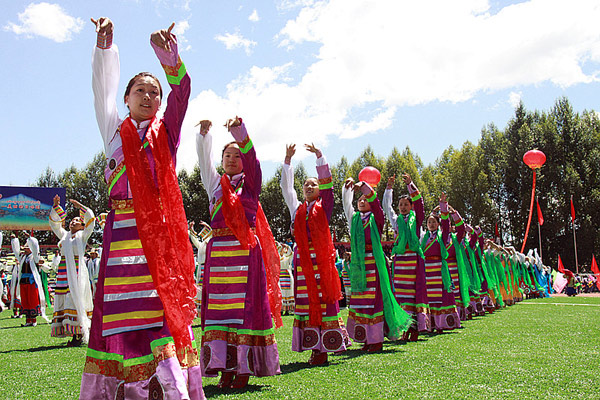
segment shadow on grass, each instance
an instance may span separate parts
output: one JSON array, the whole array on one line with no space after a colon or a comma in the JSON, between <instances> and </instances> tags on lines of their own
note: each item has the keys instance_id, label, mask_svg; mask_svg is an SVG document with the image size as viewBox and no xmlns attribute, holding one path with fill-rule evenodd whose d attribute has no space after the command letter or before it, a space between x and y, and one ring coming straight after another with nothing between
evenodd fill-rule
<instances>
[{"instance_id":1,"label":"shadow on grass","mask_svg":"<svg viewBox=\"0 0 600 400\"><path fill-rule=\"evenodd\" d=\"M18 325L17 326L13 326L5 327L0 328L0 330L10 329L19 328L23 328L22 326Z\"/></svg>"},{"instance_id":2,"label":"shadow on grass","mask_svg":"<svg viewBox=\"0 0 600 400\"><path fill-rule=\"evenodd\" d=\"M203 386L204 392L207 398L217 397L222 395L226 396L245 393L259 392L268 390L271 387L268 385L261 385L249 384L245 387L241 389L219 389L216 384L214 385L207 385ZM259 378L252 377L250 379L257 379Z\"/></svg>"},{"instance_id":3,"label":"shadow on grass","mask_svg":"<svg viewBox=\"0 0 600 400\"><path fill-rule=\"evenodd\" d=\"M14 353L23 352L36 352L52 350L59 349L65 349L69 348L64 344L59 345L47 346L42 346L34 348L22 349L9 350L5 351L0 351L0 354Z\"/></svg>"}]
</instances>

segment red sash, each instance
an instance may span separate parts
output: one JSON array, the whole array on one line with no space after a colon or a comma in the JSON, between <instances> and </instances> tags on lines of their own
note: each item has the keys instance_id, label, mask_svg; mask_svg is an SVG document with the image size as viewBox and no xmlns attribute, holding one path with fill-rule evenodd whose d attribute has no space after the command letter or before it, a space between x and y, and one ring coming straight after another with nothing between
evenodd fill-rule
<instances>
[{"instance_id":1,"label":"red sash","mask_svg":"<svg viewBox=\"0 0 600 400\"><path fill-rule=\"evenodd\" d=\"M278 328L282 326L281 310L282 304L281 291L278 284L279 280L280 262L279 256L271 230L261 205L258 203L256 218L256 235L258 236L261 246L261 251L267 279L267 292L272 316L275 321L275 327ZM253 248L257 245L256 238L250 227L240 198L235 192L232 187L228 176L225 174L221 177L222 199L222 211L226 224L232 231L244 249Z\"/></svg>"},{"instance_id":2,"label":"red sash","mask_svg":"<svg viewBox=\"0 0 600 400\"><path fill-rule=\"evenodd\" d=\"M167 140L167 132L164 124L155 117L151 122L146 136L155 162L155 171L157 184L155 184L147 155L135 127L129 117L122 123L120 132L127 174L132 192L138 232L153 282L163 304L166 320L176 345L177 349L192 348L189 328L196 314L194 299L196 292L193 276L195 267L193 251L188 237L186 216L183 206L182 198Z\"/></svg>"},{"instance_id":3,"label":"red sash","mask_svg":"<svg viewBox=\"0 0 600 400\"><path fill-rule=\"evenodd\" d=\"M322 301L326 304L332 304L342 298L340 281L335 264L335 251L332 240L328 220L322 205L322 199L318 198L308 215L308 225L316 255L317 269L320 275L320 290L318 288L309 249L306 218L307 212L307 202L299 206L295 216L294 231L302 268L306 279L309 301L309 323L314 326L320 326L322 321L321 302L319 296L320 292Z\"/></svg>"}]
</instances>

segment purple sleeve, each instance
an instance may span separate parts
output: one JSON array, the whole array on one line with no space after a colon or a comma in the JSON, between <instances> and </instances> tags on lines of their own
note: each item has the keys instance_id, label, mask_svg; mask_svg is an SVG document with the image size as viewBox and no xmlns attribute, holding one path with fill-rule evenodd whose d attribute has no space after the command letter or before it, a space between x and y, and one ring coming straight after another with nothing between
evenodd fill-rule
<instances>
[{"instance_id":1,"label":"purple sleeve","mask_svg":"<svg viewBox=\"0 0 600 400\"><path fill-rule=\"evenodd\" d=\"M410 195L413 202L413 210L416 215L416 220L417 230L423 225L425 215L424 210L424 202L422 196L413 181L407 187ZM419 230L416 231L417 237L419 236Z\"/></svg>"},{"instance_id":2,"label":"purple sleeve","mask_svg":"<svg viewBox=\"0 0 600 400\"><path fill-rule=\"evenodd\" d=\"M322 200L322 206L326 213L328 221L331 220L334 204L333 185L331 173L328 164L324 164L326 165L317 166L317 171L318 183L320 191L320 196Z\"/></svg>"},{"instance_id":3,"label":"purple sleeve","mask_svg":"<svg viewBox=\"0 0 600 400\"><path fill-rule=\"evenodd\" d=\"M440 201L439 205L440 205L441 222L442 232L442 237L443 243L448 243L450 239L450 223L448 209L448 203Z\"/></svg>"},{"instance_id":4,"label":"purple sleeve","mask_svg":"<svg viewBox=\"0 0 600 400\"><path fill-rule=\"evenodd\" d=\"M182 123L186 113L191 89L191 81L185 66L178 55L177 44L172 44L172 51L168 52L158 47L152 41L151 44L165 72L171 90L167 99L167 106L163 118L168 134L168 141L170 150L174 161L180 141L181 129Z\"/></svg>"},{"instance_id":5,"label":"purple sleeve","mask_svg":"<svg viewBox=\"0 0 600 400\"><path fill-rule=\"evenodd\" d=\"M466 231L464 222L463 221L460 215L456 210L453 216L454 222L456 229L456 233L458 241L461 242L465 236Z\"/></svg>"},{"instance_id":6,"label":"purple sleeve","mask_svg":"<svg viewBox=\"0 0 600 400\"><path fill-rule=\"evenodd\" d=\"M476 234L473 232L470 236L469 241L469 246L474 249L477 242L478 238Z\"/></svg>"},{"instance_id":7,"label":"purple sleeve","mask_svg":"<svg viewBox=\"0 0 600 400\"><path fill-rule=\"evenodd\" d=\"M384 212L380 202L375 192L369 184L365 183L361 188L362 194L366 196L370 206L372 212L380 235L383 233L384 221Z\"/></svg>"},{"instance_id":8,"label":"purple sleeve","mask_svg":"<svg viewBox=\"0 0 600 400\"><path fill-rule=\"evenodd\" d=\"M248 191L258 201L261 190L262 178L262 173L259 160L257 159L255 150L253 144L248 135L245 125L242 123L239 127L230 127L230 132L238 144L240 150L244 174L244 191Z\"/></svg>"}]
</instances>

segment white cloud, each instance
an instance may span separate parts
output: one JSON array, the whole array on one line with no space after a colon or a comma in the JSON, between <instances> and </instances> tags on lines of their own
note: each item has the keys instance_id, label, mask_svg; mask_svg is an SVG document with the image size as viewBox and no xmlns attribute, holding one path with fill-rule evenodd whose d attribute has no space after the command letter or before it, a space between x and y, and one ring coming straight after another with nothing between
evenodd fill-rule
<instances>
[{"instance_id":1,"label":"white cloud","mask_svg":"<svg viewBox=\"0 0 600 400\"><path fill-rule=\"evenodd\" d=\"M521 102L522 92L511 92L509 95L508 103L510 104L512 108L517 108Z\"/></svg>"},{"instance_id":2,"label":"white cloud","mask_svg":"<svg viewBox=\"0 0 600 400\"><path fill-rule=\"evenodd\" d=\"M252 13L248 18L249 21L254 22L258 22L260 19L258 13L256 9L254 9Z\"/></svg>"},{"instance_id":3,"label":"white cloud","mask_svg":"<svg viewBox=\"0 0 600 400\"><path fill-rule=\"evenodd\" d=\"M83 27L84 23L82 19L72 17L63 10L59 4L40 3L32 3L27 6L24 12L18 14L19 23L10 22L3 27L7 31L11 31L18 35L24 35L29 38L39 36L61 43L72 39L72 35L81 31Z\"/></svg>"},{"instance_id":4,"label":"white cloud","mask_svg":"<svg viewBox=\"0 0 600 400\"><path fill-rule=\"evenodd\" d=\"M225 45L228 50L231 50L239 48L243 48L248 56L252 53L252 48L258 44L254 41L245 38L238 32L232 33L226 33L223 35L216 35L215 39L221 42Z\"/></svg>"},{"instance_id":5,"label":"white cloud","mask_svg":"<svg viewBox=\"0 0 600 400\"><path fill-rule=\"evenodd\" d=\"M189 20L183 20L176 23L174 28L172 32L176 35L179 49L181 51L188 51L193 47L189 43L188 39L185 37L185 33L190 27Z\"/></svg>"},{"instance_id":6,"label":"white cloud","mask_svg":"<svg viewBox=\"0 0 600 400\"><path fill-rule=\"evenodd\" d=\"M304 43L318 44L319 49L311 65L301 72L297 63L252 69L228 86L224 96L205 91L190 103L190 114L197 115L193 110L211 112L223 119L233 113L246 117L247 125L262 160L282 160L285 142L292 140L302 143L313 141L321 147L338 138L352 138L390 128L399 107L436 102L454 102L475 101L479 95L504 90L513 90L508 101L517 101L521 94L515 89L547 83L563 87L596 81L600 70L600 8L595 0L531 0L492 10L487 0L426 0L415 2L392 0L332 0L325 2L305 0L282 0L279 6L283 8L301 7L294 20L288 20L277 36L278 45L290 48L291 60L297 54L305 61ZM246 47L240 34L228 34L218 38L230 48ZM190 153L182 159L195 160L196 155ZM301 76L291 80L292 72Z\"/></svg>"}]
</instances>

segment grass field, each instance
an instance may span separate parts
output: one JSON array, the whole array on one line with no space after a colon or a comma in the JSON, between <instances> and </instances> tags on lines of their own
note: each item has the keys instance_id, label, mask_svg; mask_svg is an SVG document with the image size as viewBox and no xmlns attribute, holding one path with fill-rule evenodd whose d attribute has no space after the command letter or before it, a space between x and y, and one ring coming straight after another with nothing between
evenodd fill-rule
<instances>
[{"instance_id":1,"label":"grass field","mask_svg":"<svg viewBox=\"0 0 600 400\"><path fill-rule=\"evenodd\" d=\"M281 375L267 378L252 378L245 391L222 391L216 388L217 378L205 378L203 383L207 397L217 399L500 399L600 399L600 297L577 297L573 298L558 297L531 300L464 323L462 329L440 335L422 336L417 343L385 342L382 353L364 354L356 344L343 354L331 356L328 366L310 367L306 362L310 354L291 352L291 333L292 317L284 317L284 327L276 332L280 355ZM0 399L77 399L86 348L66 348L66 339L50 339L50 326L42 322L35 328L20 328L25 319L10 319L11 311L0 312ZM200 339L200 328L195 326L196 337Z\"/></svg>"}]
</instances>

